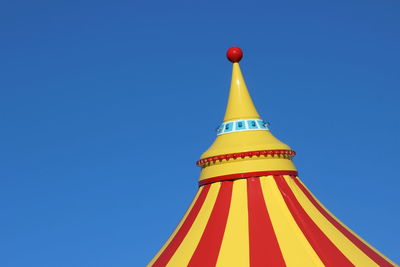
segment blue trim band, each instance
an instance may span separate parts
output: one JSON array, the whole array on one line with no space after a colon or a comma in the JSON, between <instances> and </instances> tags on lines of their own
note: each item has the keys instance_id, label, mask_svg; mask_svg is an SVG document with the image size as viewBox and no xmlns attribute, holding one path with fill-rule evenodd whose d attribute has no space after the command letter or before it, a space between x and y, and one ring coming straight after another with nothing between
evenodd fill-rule
<instances>
[{"instance_id":1,"label":"blue trim band","mask_svg":"<svg viewBox=\"0 0 400 267\"><path fill-rule=\"evenodd\" d=\"M217 135L220 135L229 133L245 131L264 130L268 131L269 130L267 124L267 123L260 119L241 119L243 120L238 120L225 122L220 125L217 130Z\"/></svg>"}]
</instances>

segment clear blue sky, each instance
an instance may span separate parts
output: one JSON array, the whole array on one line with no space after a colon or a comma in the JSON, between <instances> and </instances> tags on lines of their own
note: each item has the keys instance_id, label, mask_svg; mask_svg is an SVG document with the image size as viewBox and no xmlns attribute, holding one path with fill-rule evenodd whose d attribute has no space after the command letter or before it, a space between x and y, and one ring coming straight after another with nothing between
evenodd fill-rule
<instances>
[{"instance_id":1,"label":"clear blue sky","mask_svg":"<svg viewBox=\"0 0 400 267\"><path fill-rule=\"evenodd\" d=\"M225 50L232 45L243 47L244 55L241 65L248 87L263 118L270 122L273 133L297 152L295 160L302 180L333 213L365 239L394 261L400 262L398 242L400 235L399 221L400 81L400 3L396 1L278 1L196 1L3 1L0 9L0 267L103 267L144 266L162 245L177 224L196 192L199 170L194 163L214 140L216 128L223 118L230 81L231 65L225 58Z\"/></svg>"}]
</instances>

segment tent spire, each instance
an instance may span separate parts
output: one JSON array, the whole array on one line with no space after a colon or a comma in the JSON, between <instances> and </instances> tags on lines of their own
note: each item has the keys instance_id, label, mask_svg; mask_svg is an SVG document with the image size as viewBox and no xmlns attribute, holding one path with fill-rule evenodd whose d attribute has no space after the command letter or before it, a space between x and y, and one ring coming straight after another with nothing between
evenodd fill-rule
<instances>
[{"instance_id":1,"label":"tent spire","mask_svg":"<svg viewBox=\"0 0 400 267\"><path fill-rule=\"evenodd\" d=\"M200 185L208 182L210 178L218 176L227 176L237 173L252 173L262 171L287 171L296 172L296 168L291 160L295 153L290 147L282 142L272 135L268 128L267 123L263 121L257 111L247 88L238 63L241 59L243 55L242 50L237 47L231 47L227 52L227 59L233 63L232 78L228 102L224 119L222 123L217 130L217 138L211 146L201 157L197 163L202 169L200 176Z\"/></svg>"},{"instance_id":2,"label":"tent spire","mask_svg":"<svg viewBox=\"0 0 400 267\"><path fill-rule=\"evenodd\" d=\"M230 61L233 62L232 78L228 102L224 119L224 122L229 121L241 119L261 119L255 107L247 88L240 69L239 62L243 55L241 49L237 47L231 47L227 52L227 56Z\"/></svg>"}]
</instances>

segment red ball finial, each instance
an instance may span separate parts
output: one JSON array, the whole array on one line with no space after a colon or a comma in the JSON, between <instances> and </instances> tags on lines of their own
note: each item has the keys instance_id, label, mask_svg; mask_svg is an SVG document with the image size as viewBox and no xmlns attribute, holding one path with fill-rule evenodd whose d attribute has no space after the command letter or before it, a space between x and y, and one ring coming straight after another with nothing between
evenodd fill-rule
<instances>
[{"instance_id":1,"label":"red ball finial","mask_svg":"<svg viewBox=\"0 0 400 267\"><path fill-rule=\"evenodd\" d=\"M228 49L226 55L229 61L233 62L231 63L239 62L242 58L243 54L242 50L238 47L232 47Z\"/></svg>"}]
</instances>

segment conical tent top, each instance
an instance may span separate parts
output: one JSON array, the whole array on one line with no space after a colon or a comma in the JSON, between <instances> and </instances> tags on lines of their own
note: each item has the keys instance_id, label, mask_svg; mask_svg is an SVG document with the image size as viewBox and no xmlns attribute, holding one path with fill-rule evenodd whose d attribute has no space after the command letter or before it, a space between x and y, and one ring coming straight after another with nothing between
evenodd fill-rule
<instances>
[{"instance_id":1,"label":"conical tent top","mask_svg":"<svg viewBox=\"0 0 400 267\"><path fill-rule=\"evenodd\" d=\"M271 134L269 130L266 122L262 120L255 107L246 85L238 62L242 59L243 54L240 48L236 47L231 47L227 52L227 57L233 64L232 77L231 84L227 106L223 123L217 128L217 137L212 145L201 157L197 164L203 168L200 177L200 181L206 180L212 178L229 175L233 173L285 170L297 171L291 160L294 153L289 146L283 143Z\"/></svg>"}]
</instances>

